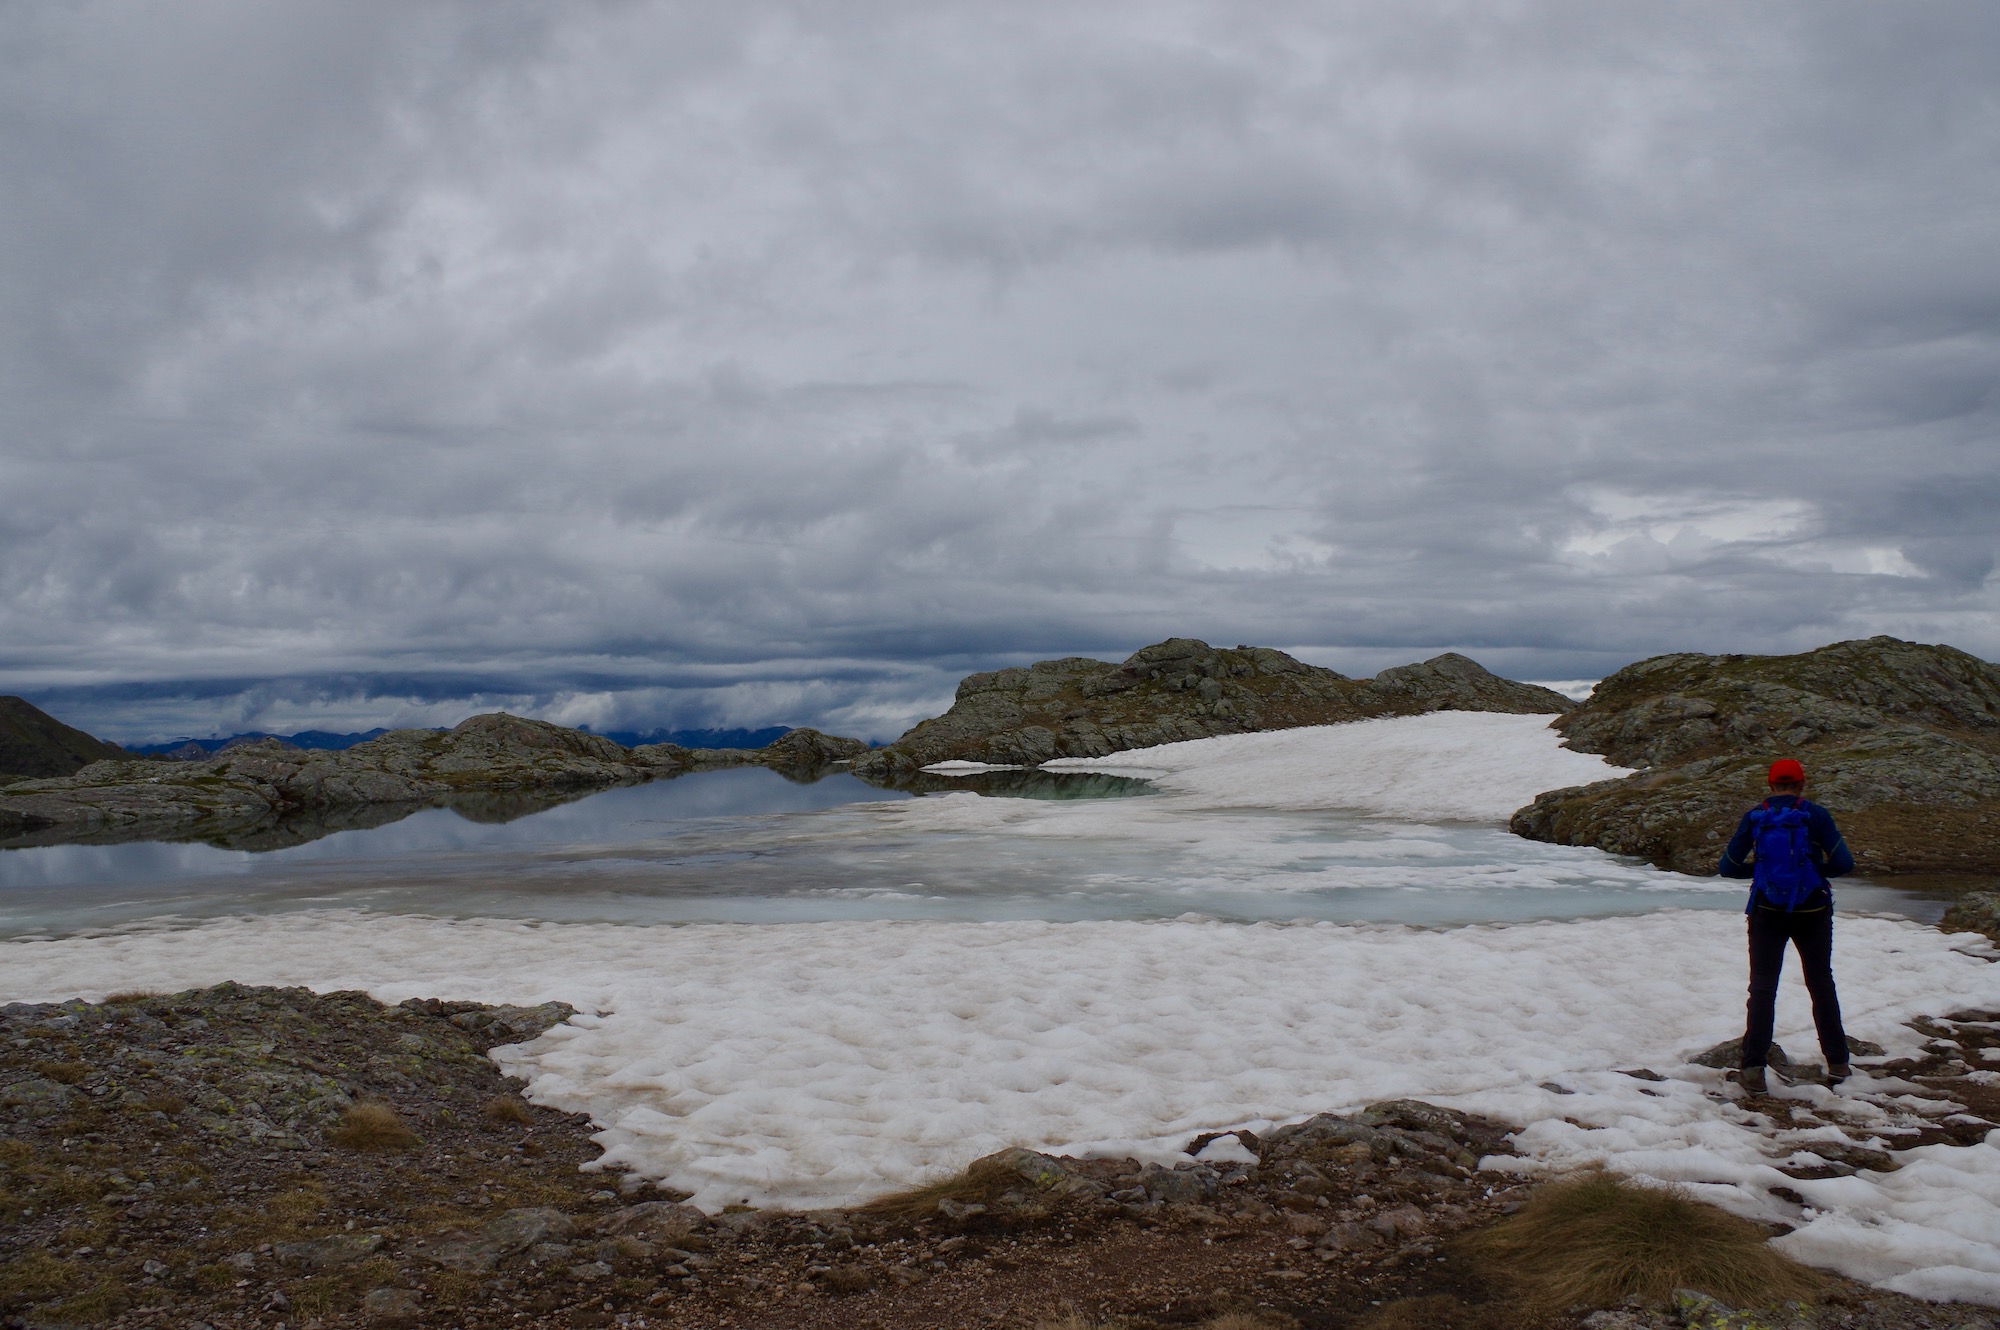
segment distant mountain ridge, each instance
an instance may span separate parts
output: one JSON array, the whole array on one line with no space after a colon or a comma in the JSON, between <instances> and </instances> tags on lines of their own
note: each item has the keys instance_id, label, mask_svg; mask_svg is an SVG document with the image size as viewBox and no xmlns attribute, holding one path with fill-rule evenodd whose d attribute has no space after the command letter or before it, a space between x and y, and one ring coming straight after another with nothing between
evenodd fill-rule
<instances>
[{"instance_id":1,"label":"distant mountain ridge","mask_svg":"<svg viewBox=\"0 0 2000 1330\"><path fill-rule=\"evenodd\" d=\"M380 727L368 731L341 733L311 730L288 734L249 732L208 739L182 738L160 743L130 746L110 756L142 755L164 757L176 760L200 760L224 750L252 743L275 740L291 748L309 751L343 751L391 732L390 728ZM645 744L667 743L690 749L761 749L789 732L793 727L775 726L752 730L743 728L634 731L593 731L589 726L579 726L581 733L595 733L629 749ZM434 732L444 733L444 727L434 727Z\"/></svg>"},{"instance_id":2,"label":"distant mountain ridge","mask_svg":"<svg viewBox=\"0 0 2000 1330\"><path fill-rule=\"evenodd\" d=\"M229 748L267 740L276 740L292 748L314 751L342 751L390 732L385 726L365 732L340 733L312 730L283 735L261 732L249 732L211 739L181 738L161 743L128 746L125 751L135 755L168 757L180 760L195 760Z\"/></svg>"}]
</instances>

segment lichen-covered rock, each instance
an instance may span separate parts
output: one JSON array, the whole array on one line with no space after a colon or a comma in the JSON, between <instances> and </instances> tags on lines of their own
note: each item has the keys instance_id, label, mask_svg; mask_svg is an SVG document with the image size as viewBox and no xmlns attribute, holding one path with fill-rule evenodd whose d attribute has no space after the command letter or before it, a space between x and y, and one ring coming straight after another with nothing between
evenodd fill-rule
<instances>
[{"instance_id":1,"label":"lichen-covered rock","mask_svg":"<svg viewBox=\"0 0 2000 1330\"><path fill-rule=\"evenodd\" d=\"M1685 1330L1812 1330L1821 1323L1811 1307L1799 1302L1788 1302L1769 1307L1736 1309L1705 1293L1691 1289L1679 1289L1673 1296L1674 1313Z\"/></svg>"},{"instance_id":2,"label":"lichen-covered rock","mask_svg":"<svg viewBox=\"0 0 2000 1330\"><path fill-rule=\"evenodd\" d=\"M375 1232L332 1235L307 1241L274 1244L273 1255L281 1262L304 1273L318 1273L359 1263L375 1253L383 1244L384 1238Z\"/></svg>"},{"instance_id":3,"label":"lichen-covered rock","mask_svg":"<svg viewBox=\"0 0 2000 1330\"><path fill-rule=\"evenodd\" d=\"M2000 942L2000 892L1986 891L1966 892L1947 910L1939 925L1940 929L1949 932L1978 932Z\"/></svg>"},{"instance_id":4,"label":"lichen-covered rock","mask_svg":"<svg viewBox=\"0 0 2000 1330\"><path fill-rule=\"evenodd\" d=\"M827 735L815 729L802 727L791 730L758 752L760 764L779 769L817 771L854 759L868 752L869 746L862 741Z\"/></svg>"},{"instance_id":5,"label":"lichen-covered rock","mask_svg":"<svg viewBox=\"0 0 2000 1330\"><path fill-rule=\"evenodd\" d=\"M424 1258L443 1267L468 1272L487 1272L509 1257L542 1244L557 1242L575 1234L575 1225L566 1214L549 1207L528 1207L511 1210L474 1231L449 1230L427 1245Z\"/></svg>"},{"instance_id":6,"label":"lichen-covered rock","mask_svg":"<svg viewBox=\"0 0 2000 1330\"><path fill-rule=\"evenodd\" d=\"M1504 1128L1414 1099L1382 1102L1350 1115L1320 1114L1265 1134L1257 1145L1260 1172L1286 1172L1312 1180L1340 1172L1411 1170L1461 1176L1476 1168L1480 1157L1499 1150Z\"/></svg>"},{"instance_id":7,"label":"lichen-covered rock","mask_svg":"<svg viewBox=\"0 0 2000 1330\"><path fill-rule=\"evenodd\" d=\"M915 726L891 745L856 757L853 770L870 778L894 778L941 761L965 761L1032 766L1060 757L1093 757L1187 739L1450 709L1554 714L1569 707L1568 699L1547 689L1497 678L1463 656L1453 654L1383 672L1373 680L1355 680L1264 647L1217 648L1195 639L1175 638L1143 648L1119 665L1079 656L968 676L961 683L949 712Z\"/></svg>"},{"instance_id":8,"label":"lichen-covered rock","mask_svg":"<svg viewBox=\"0 0 2000 1330\"><path fill-rule=\"evenodd\" d=\"M1808 767L1811 797L1833 809L1862 872L2000 873L2000 667L1954 649L1877 637L1786 657L1670 655L1639 662L1603 680L1588 701L1555 721L1568 747L1642 769L1628 778L1545 792L1512 818L1512 830L1527 838L1633 855L1682 873L1711 874L1741 813L1763 795L1767 764L1778 756L1798 756Z\"/></svg>"}]
</instances>

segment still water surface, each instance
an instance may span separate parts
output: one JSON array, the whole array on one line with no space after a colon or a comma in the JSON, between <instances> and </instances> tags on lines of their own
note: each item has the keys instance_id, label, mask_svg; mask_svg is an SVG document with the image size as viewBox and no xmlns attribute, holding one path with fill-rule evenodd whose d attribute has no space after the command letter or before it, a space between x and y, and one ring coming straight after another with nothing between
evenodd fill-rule
<instances>
[{"instance_id":1,"label":"still water surface","mask_svg":"<svg viewBox=\"0 0 2000 1330\"><path fill-rule=\"evenodd\" d=\"M1204 810L1135 782L1100 776L991 778L974 785L987 793L911 794L878 789L844 774L800 785L761 768L738 768L614 790L499 823L433 807L381 827L337 832L306 844L259 852L160 842L0 850L0 936L55 935L162 920L337 907L440 916L624 922L805 922L844 919L1157 919L1191 913L1243 921L1308 919L1456 925L1647 912L1669 906L1740 910L1741 885L1672 875L1588 850L1540 845L1481 824L1413 823L1332 811ZM1941 903L1852 880L1840 887L1840 906L1936 920Z\"/></svg>"}]
</instances>

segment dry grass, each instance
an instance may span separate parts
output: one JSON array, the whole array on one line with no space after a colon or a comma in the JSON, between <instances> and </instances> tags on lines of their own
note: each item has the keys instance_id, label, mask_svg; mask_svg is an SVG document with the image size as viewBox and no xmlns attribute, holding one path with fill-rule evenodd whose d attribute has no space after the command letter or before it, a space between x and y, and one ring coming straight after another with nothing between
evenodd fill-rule
<instances>
[{"instance_id":1,"label":"dry grass","mask_svg":"<svg viewBox=\"0 0 2000 1330\"><path fill-rule=\"evenodd\" d=\"M1543 1187L1518 1214L1467 1240L1466 1247L1492 1275L1516 1287L1526 1302L1537 1307L1607 1307L1630 1300L1665 1301L1677 1288L1694 1288L1737 1306L1812 1296L1823 1278L1770 1248L1763 1229L1693 1198L1681 1189L1639 1186L1607 1173L1595 1173Z\"/></svg>"},{"instance_id":2,"label":"dry grass","mask_svg":"<svg viewBox=\"0 0 2000 1330\"><path fill-rule=\"evenodd\" d=\"M135 1106L136 1110L142 1112L157 1112L170 1116L178 1115L188 1107L186 1101L179 1096L168 1092L161 1092L150 1095Z\"/></svg>"},{"instance_id":3,"label":"dry grass","mask_svg":"<svg viewBox=\"0 0 2000 1330\"><path fill-rule=\"evenodd\" d=\"M291 1287L289 1296L294 1311L301 1319L321 1319L333 1314L341 1307L343 1290L338 1280L324 1276L317 1276L300 1281Z\"/></svg>"},{"instance_id":4,"label":"dry grass","mask_svg":"<svg viewBox=\"0 0 2000 1330\"><path fill-rule=\"evenodd\" d=\"M483 1116L487 1122L497 1126L516 1125L532 1125L534 1116L528 1105L516 1096L496 1096L487 1101L483 1109Z\"/></svg>"},{"instance_id":5,"label":"dry grass","mask_svg":"<svg viewBox=\"0 0 2000 1330\"><path fill-rule=\"evenodd\" d=\"M37 1321L44 1324L51 1322L61 1325L97 1325L109 1320L131 1302L122 1281L112 1279L97 1284L91 1290L39 1311Z\"/></svg>"},{"instance_id":6,"label":"dry grass","mask_svg":"<svg viewBox=\"0 0 2000 1330\"><path fill-rule=\"evenodd\" d=\"M156 991L139 989L121 991L109 994L102 1000L104 1005L135 1005L163 995Z\"/></svg>"},{"instance_id":7,"label":"dry grass","mask_svg":"<svg viewBox=\"0 0 2000 1330\"><path fill-rule=\"evenodd\" d=\"M873 1200L859 1208L861 1213L885 1218L912 1219L933 1215L940 1201L951 1200L963 1203L989 1203L1008 1190L1031 1191L1032 1187L1013 1171L976 1160L973 1165L960 1172Z\"/></svg>"},{"instance_id":8,"label":"dry grass","mask_svg":"<svg viewBox=\"0 0 2000 1330\"><path fill-rule=\"evenodd\" d=\"M77 1085L89 1076L93 1069L89 1064L78 1061L44 1061L33 1064L32 1070L42 1077L68 1085Z\"/></svg>"},{"instance_id":9,"label":"dry grass","mask_svg":"<svg viewBox=\"0 0 2000 1330\"><path fill-rule=\"evenodd\" d=\"M427 1276L428 1302L437 1308L450 1308L462 1306L477 1300L481 1292L484 1277L476 1273L451 1270L439 1270Z\"/></svg>"},{"instance_id":10,"label":"dry grass","mask_svg":"<svg viewBox=\"0 0 2000 1330\"><path fill-rule=\"evenodd\" d=\"M117 1186L106 1176L79 1171L65 1171L58 1173L52 1172L36 1180L39 1184L36 1188L41 1202L49 1204L86 1204L97 1201Z\"/></svg>"},{"instance_id":11,"label":"dry grass","mask_svg":"<svg viewBox=\"0 0 2000 1330\"><path fill-rule=\"evenodd\" d=\"M340 1126L328 1135L328 1143L344 1148L369 1151L387 1151L413 1148L422 1144L421 1140L397 1115L389 1105L376 1102L361 1102L351 1105L345 1112Z\"/></svg>"},{"instance_id":12,"label":"dry grass","mask_svg":"<svg viewBox=\"0 0 2000 1330\"><path fill-rule=\"evenodd\" d=\"M308 1224L323 1214L331 1203L327 1193L316 1186L306 1185L271 1197L266 1204L267 1213L280 1224L289 1227Z\"/></svg>"},{"instance_id":13,"label":"dry grass","mask_svg":"<svg viewBox=\"0 0 2000 1330\"><path fill-rule=\"evenodd\" d=\"M70 1263L58 1259L39 1249L30 1249L0 1268L0 1303L16 1300L37 1301L70 1291L83 1281L83 1272Z\"/></svg>"},{"instance_id":14,"label":"dry grass","mask_svg":"<svg viewBox=\"0 0 2000 1330\"><path fill-rule=\"evenodd\" d=\"M863 1292L876 1286L880 1281L880 1275L875 1271L858 1263L833 1267L821 1279L821 1286L831 1293L848 1294Z\"/></svg>"}]
</instances>

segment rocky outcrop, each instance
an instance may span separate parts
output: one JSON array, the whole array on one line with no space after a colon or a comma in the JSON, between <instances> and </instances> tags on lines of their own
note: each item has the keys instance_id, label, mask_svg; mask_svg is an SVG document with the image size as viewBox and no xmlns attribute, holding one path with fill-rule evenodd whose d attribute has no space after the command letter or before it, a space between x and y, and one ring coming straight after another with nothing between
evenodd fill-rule
<instances>
[{"instance_id":1,"label":"rocky outcrop","mask_svg":"<svg viewBox=\"0 0 2000 1330\"><path fill-rule=\"evenodd\" d=\"M1946 912L1939 924L1940 930L1948 932L1978 932L2000 943L2000 891L1967 891L1957 899Z\"/></svg>"},{"instance_id":2,"label":"rocky outcrop","mask_svg":"<svg viewBox=\"0 0 2000 1330\"><path fill-rule=\"evenodd\" d=\"M1120 664L1075 657L969 676L961 683L949 712L914 727L893 743L856 760L855 771L868 778L892 778L944 760L1033 766L1057 757L1093 757L1180 740L1449 709L1551 714L1568 709L1570 701L1554 691L1498 678L1460 654L1385 671L1372 680L1356 680L1264 647L1216 648L1195 639L1176 638L1143 648Z\"/></svg>"},{"instance_id":3,"label":"rocky outcrop","mask_svg":"<svg viewBox=\"0 0 2000 1330\"><path fill-rule=\"evenodd\" d=\"M715 766L758 764L785 772L818 771L866 748L865 744L795 729L765 749L741 753L686 749L664 744L627 749L610 739L549 723L497 713L473 717L449 731L399 730L342 751L302 750L273 739L232 746L204 760L172 763L132 759L96 762L67 777L0 784L0 844L43 844L77 840L208 839L243 848L273 848L351 826L377 825L425 806L450 803L475 820L505 820L595 789L642 782Z\"/></svg>"},{"instance_id":4,"label":"rocky outcrop","mask_svg":"<svg viewBox=\"0 0 2000 1330\"><path fill-rule=\"evenodd\" d=\"M762 749L692 749L669 743L643 744L630 750L635 759L656 769L694 771L753 765L763 766L798 779L815 779L869 751L869 745L863 741L827 735L813 728L803 727L791 730Z\"/></svg>"},{"instance_id":5,"label":"rocky outcrop","mask_svg":"<svg viewBox=\"0 0 2000 1330\"><path fill-rule=\"evenodd\" d=\"M0 777L55 777L73 774L93 762L129 758L125 750L66 725L17 696L0 696Z\"/></svg>"},{"instance_id":6,"label":"rocky outcrop","mask_svg":"<svg viewBox=\"0 0 2000 1330\"><path fill-rule=\"evenodd\" d=\"M1544 793L1513 817L1511 829L1524 837L1639 856L1676 872L1711 873L1742 811L1762 796L1767 765L1778 756L1797 756L1809 770L1809 796L1833 809L1862 872L1876 873L2000 874L2000 667L1955 649L1877 637L1790 656L1668 655L1639 662L1603 680L1587 702L1556 720L1568 747L1642 769L1630 777Z\"/></svg>"}]
</instances>

